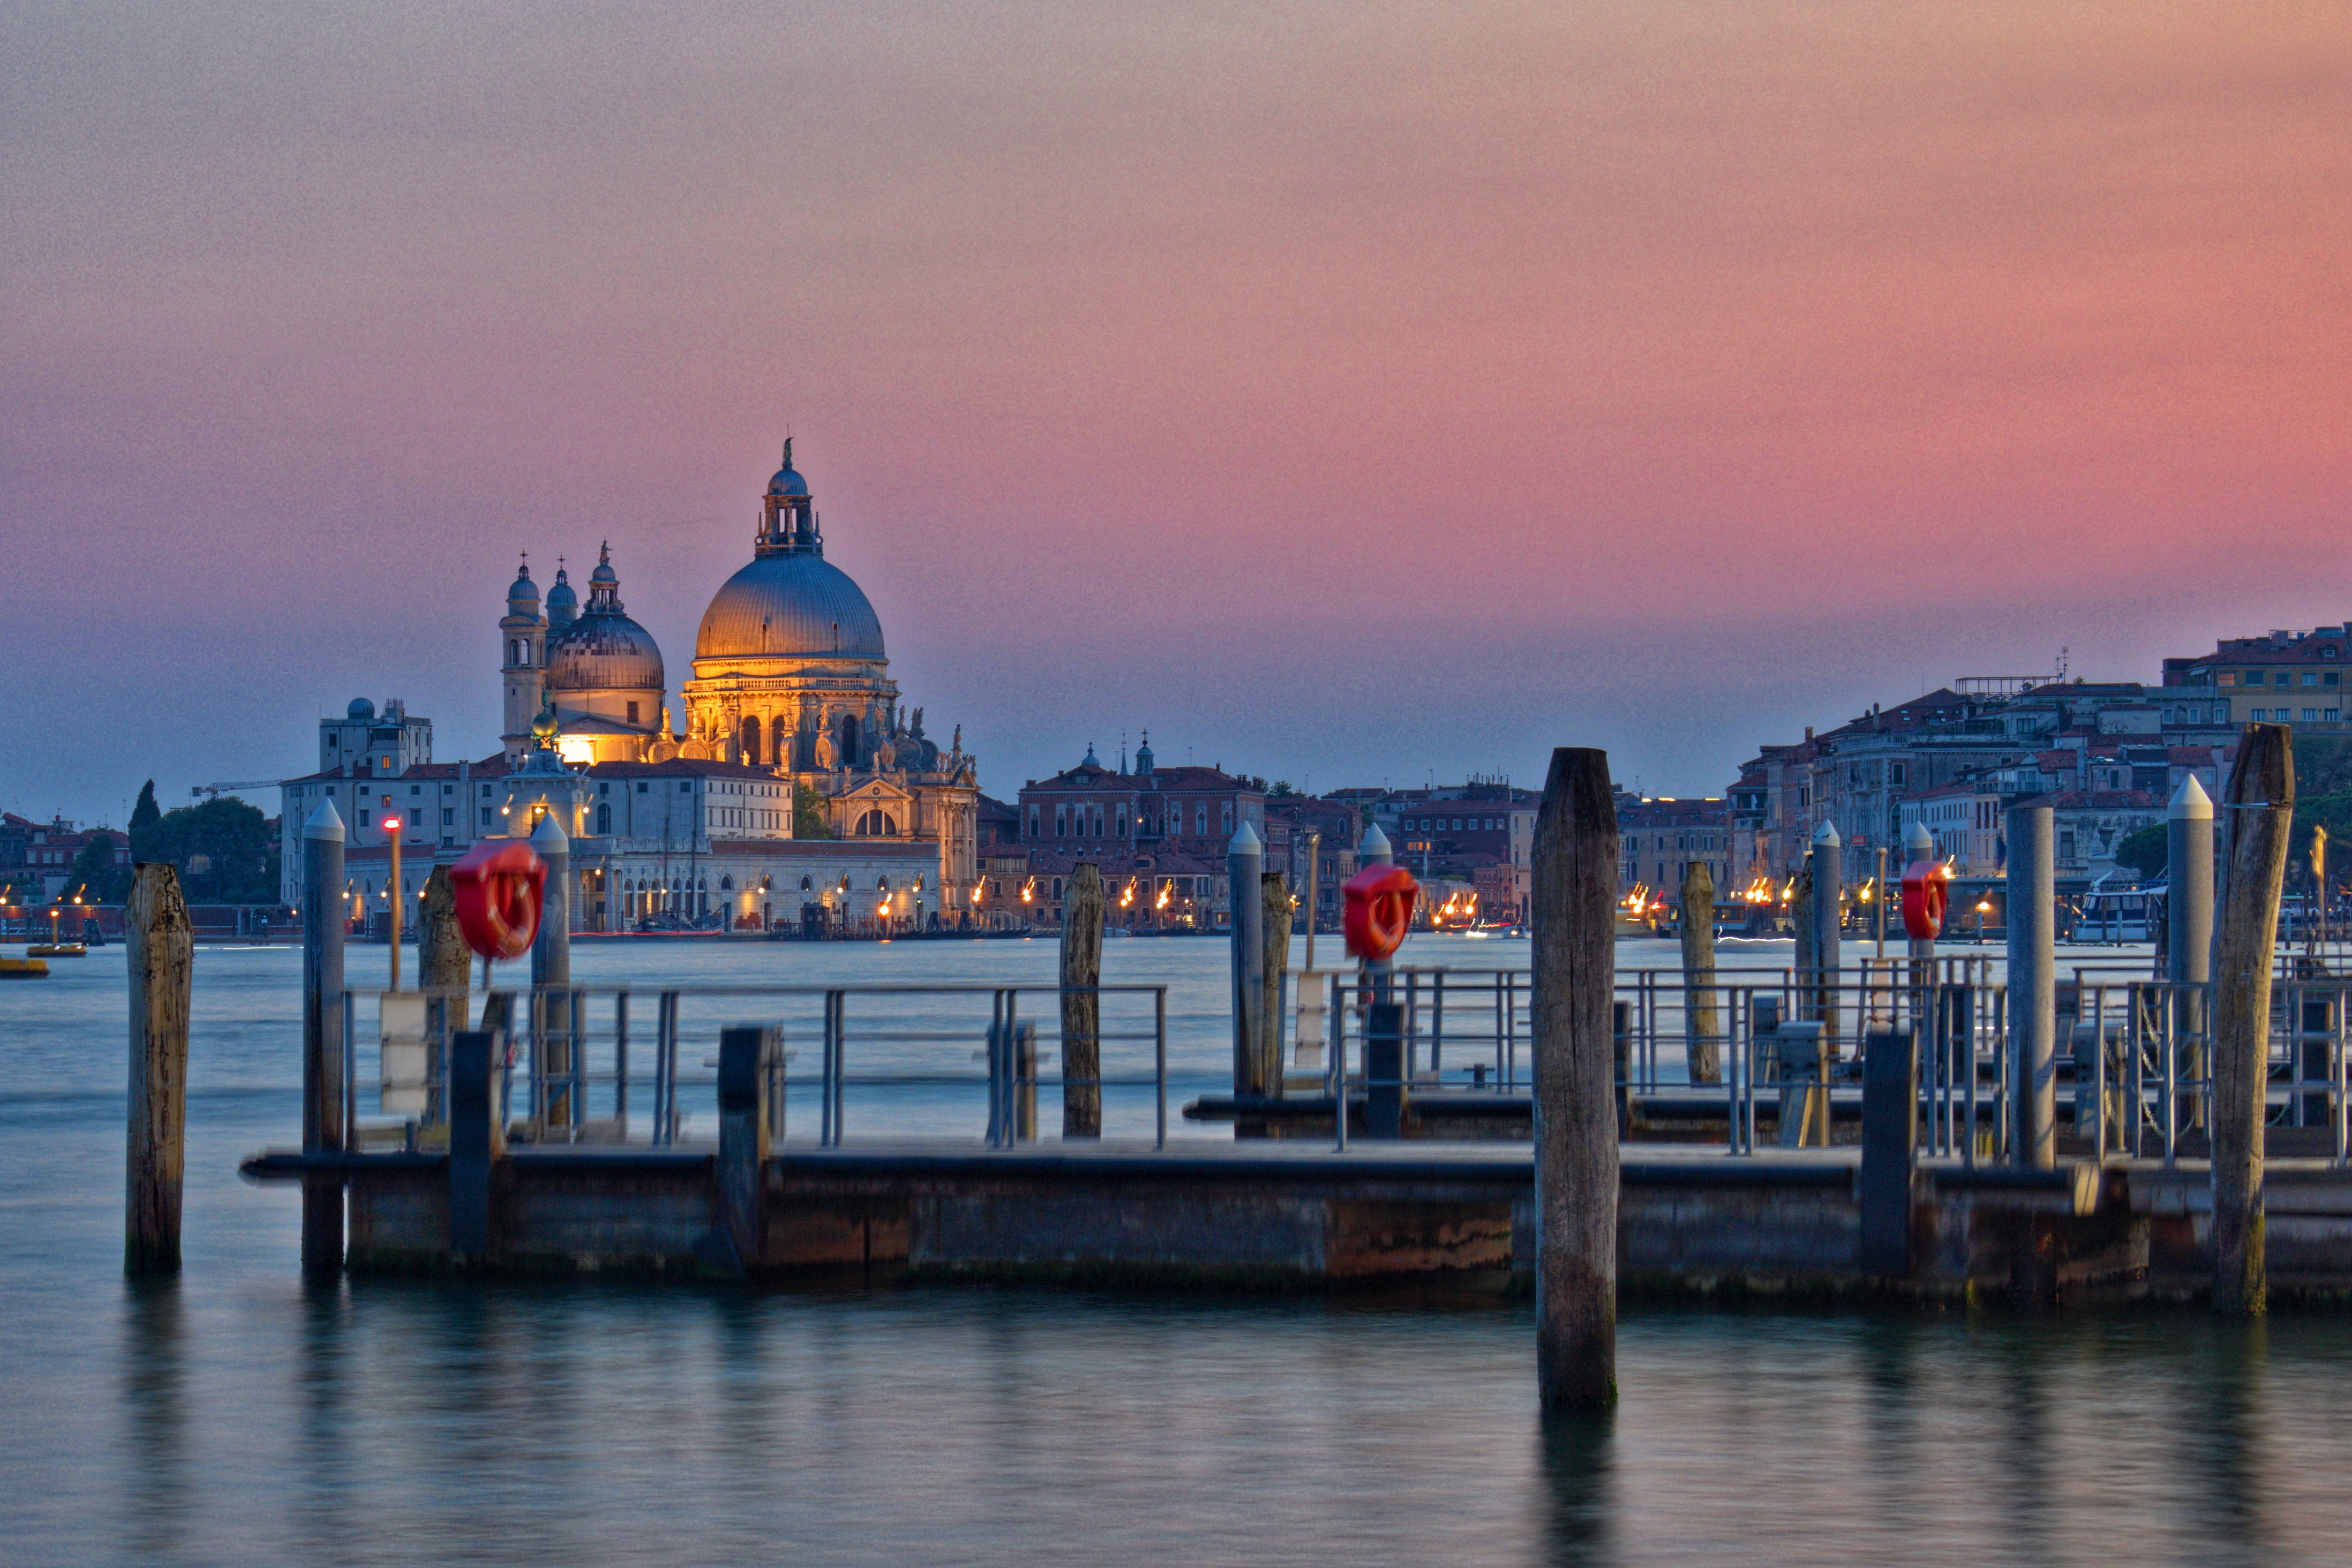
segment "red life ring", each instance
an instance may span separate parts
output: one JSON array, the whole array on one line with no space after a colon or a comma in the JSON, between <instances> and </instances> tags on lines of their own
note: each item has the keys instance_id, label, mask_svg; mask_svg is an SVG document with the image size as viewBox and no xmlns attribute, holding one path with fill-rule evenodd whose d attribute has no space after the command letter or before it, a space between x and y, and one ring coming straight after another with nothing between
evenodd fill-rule
<instances>
[{"instance_id":1,"label":"red life ring","mask_svg":"<svg viewBox=\"0 0 2352 1568\"><path fill-rule=\"evenodd\" d=\"M1933 940L1939 936L1948 907L1948 875L1942 864L1930 859L1912 862L1904 872L1902 910L1906 931L1913 940Z\"/></svg>"},{"instance_id":2,"label":"red life ring","mask_svg":"<svg viewBox=\"0 0 2352 1568\"><path fill-rule=\"evenodd\" d=\"M542 911L546 864L522 840L483 839L451 868L451 878L460 929L472 951L487 958L506 962L528 952L537 933Z\"/></svg>"},{"instance_id":3,"label":"red life ring","mask_svg":"<svg viewBox=\"0 0 2352 1568\"><path fill-rule=\"evenodd\" d=\"M1347 953L1356 957L1378 961L1391 957L1404 940L1419 890L1417 882L1404 868L1392 865L1372 865L1365 868L1343 885L1343 930Z\"/></svg>"}]
</instances>

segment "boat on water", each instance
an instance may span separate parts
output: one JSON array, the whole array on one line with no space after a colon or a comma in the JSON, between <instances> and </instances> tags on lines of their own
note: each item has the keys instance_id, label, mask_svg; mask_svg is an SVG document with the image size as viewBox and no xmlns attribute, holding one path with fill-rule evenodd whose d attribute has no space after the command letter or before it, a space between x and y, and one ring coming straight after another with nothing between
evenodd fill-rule
<instances>
[{"instance_id":1,"label":"boat on water","mask_svg":"<svg viewBox=\"0 0 2352 1568\"><path fill-rule=\"evenodd\" d=\"M0 978L23 978L46 977L49 972L47 963L41 958L28 957L0 957Z\"/></svg>"},{"instance_id":2,"label":"boat on water","mask_svg":"<svg viewBox=\"0 0 2352 1568\"><path fill-rule=\"evenodd\" d=\"M26 957L36 959L87 956L87 947L82 942L33 944L26 947Z\"/></svg>"}]
</instances>

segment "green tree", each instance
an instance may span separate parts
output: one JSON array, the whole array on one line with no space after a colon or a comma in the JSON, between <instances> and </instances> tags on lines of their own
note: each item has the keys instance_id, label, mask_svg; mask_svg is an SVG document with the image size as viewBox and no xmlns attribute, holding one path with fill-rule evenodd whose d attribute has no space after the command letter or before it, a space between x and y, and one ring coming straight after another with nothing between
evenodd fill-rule
<instances>
[{"instance_id":1,"label":"green tree","mask_svg":"<svg viewBox=\"0 0 2352 1568\"><path fill-rule=\"evenodd\" d=\"M276 903L279 895L280 849L261 811L236 797L221 796L164 813L149 837L155 852L142 858L169 862L179 868L190 902L233 903Z\"/></svg>"},{"instance_id":2,"label":"green tree","mask_svg":"<svg viewBox=\"0 0 2352 1568\"><path fill-rule=\"evenodd\" d=\"M2153 881L2165 872L2168 862L2168 827L2163 824L2156 824L2137 831L2126 836L2117 847L2116 857L2118 863L2134 871L2144 881Z\"/></svg>"},{"instance_id":3,"label":"green tree","mask_svg":"<svg viewBox=\"0 0 2352 1568\"><path fill-rule=\"evenodd\" d=\"M131 880L130 868L115 866L113 855L118 844L110 829L95 830L68 869L66 895L68 899L79 892L87 903L121 903L127 895Z\"/></svg>"},{"instance_id":4,"label":"green tree","mask_svg":"<svg viewBox=\"0 0 2352 1568\"><path fill-rule=\"evenodd\" d=\"M150 779L142 785L129 821L129 834L134 862L160 861L170 857L156 852L162 847L155 842L154 835L161 822L163 814L155 800L153 780Z\"/></svg>"},{"instance_id":5,"label":"green tree","mask_svg":"<svg viewBox=\"0 0 2352 1568\"><path fill-rule=\"evenodd\" d=\"M1292 782L1286 780L1276 780L1268 790L1269 796L1277 798L1292 796L1295 792Z\"/></svg>"},{"instance_id":6,"label":"green tree","mask_svg":"<svg viewBox=\"0 0 2352 1568\"><path fill-rule=\"evenodd\" d=\"M824 800L810 784L803 783L797 786L794 800L794 837L805 840L832 840L839 837L828 821Z\"/></svg>"}]
</instances>

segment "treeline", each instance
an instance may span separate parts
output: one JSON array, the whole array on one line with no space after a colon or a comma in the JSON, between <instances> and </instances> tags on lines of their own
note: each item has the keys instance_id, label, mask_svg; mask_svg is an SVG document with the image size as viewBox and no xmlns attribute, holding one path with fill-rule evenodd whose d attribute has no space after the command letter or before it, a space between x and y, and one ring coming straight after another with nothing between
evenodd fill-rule
<instances>
[{"instance_id":1,"label":"treeline","mask_svg":"<svg viewBox=\"0 0 2352 1568\"><path fill-rule=\"evenodd\" d=\"M168 862L178 871L187 901L197 904L275 904L280 900L280 847L262 811L238 799L222 796L165 812L158 808L152 779L143 785L131 815L128 834L132 862ZM98 902L117 903L128 896L131 868L112 864L111 841L93 838L78 857L69 873L69 887L94 889Z\"/></svg>"}]
</instances>

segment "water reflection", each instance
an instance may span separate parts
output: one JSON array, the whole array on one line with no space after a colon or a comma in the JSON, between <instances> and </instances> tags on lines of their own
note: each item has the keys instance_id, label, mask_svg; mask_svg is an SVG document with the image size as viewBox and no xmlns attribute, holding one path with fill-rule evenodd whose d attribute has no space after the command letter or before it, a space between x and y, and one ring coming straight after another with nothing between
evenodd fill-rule
<instances>
[{"instance_id":1,"label":"water reflection","mask_svg":"<svg viewBox=\"0 0 2352 1568\"><path fill-rule=\"evenodd\" d=\"M186 1530L196 1498L190 1479L185 1307L176 1281L125 1281L121 1340L120 1410L127 1433L129 1454L126 1520L128 1541L133 1555L152 1558L164 1554Z\"/></svg>"},{"instance_id":2,"label":"water reflection","mask_svg":"<svg viewBox=\"0 0 2352 1568\"><path fill-rule=\"evenodd\" d=\"M1563 1565L1603 1564L1617 1561L1613 1548L1615 1412L1553 1413L1539 1421L1538 1445L1542 1490L1542 1532L1546 1563Z\"/></svg>"}]
</instances>

